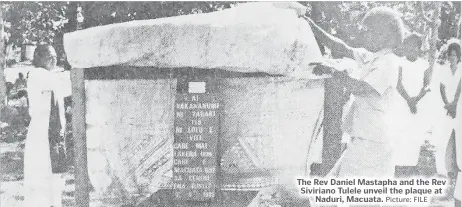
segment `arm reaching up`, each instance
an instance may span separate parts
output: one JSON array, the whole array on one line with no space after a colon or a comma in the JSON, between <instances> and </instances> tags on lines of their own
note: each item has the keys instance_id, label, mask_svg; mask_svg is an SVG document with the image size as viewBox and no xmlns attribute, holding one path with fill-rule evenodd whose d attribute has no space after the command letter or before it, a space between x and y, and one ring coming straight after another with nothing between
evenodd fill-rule
<instances>
[{"instance_id":1,"label":"arm reaching up","mask_svg":"<svg viewBox=\"0 0 462 207\"><path fill-rule=\"evenodd\" d=\"M314 34L319 41L326 46L331 50L334 57L339 58L349 58L354 59L354 48L353 48L349 46L344 42L340 39L332 35L325 31L314 22L314 21L307 17L302 17L308 21L311 27Z\"/></svg>"},{"instance_id":2,"label":"arm reaching up","mask_svg":"<svg viewBox=\"0 0 462 207\"><path fill-rule=\"evenodd\" d=\"M350 92L355 95L360 96L367 96L372 94L376 95L380 95L382 94L378 91L367 82L356 79L349 76L346 71L340 71L336 65L330 64L328 62L324 62L320 63L317 62L309 64L316 67L312 71L316 75L320 75L329 74L338 79L342 86L346 88Z\"/></svg>"},{"instance_id":3,"label":"arm reaching up","mask_svg":"<svg viewBox=\"0 0 462 207\"><path fill-rule=\"evenodd\" d=\"M278 2L273 5L279 8L291 9L295 11L299 17L301 17L308 21L312 29L314 34L319 41L330 49L332 53L335 58L345 58L343 57L354 59L354 48L350 47L344 42L340 39L331 35L318 26L314 21L309 18L305 16L307 8L301 4L296 2Z\"/></svg>"}]
</instances>

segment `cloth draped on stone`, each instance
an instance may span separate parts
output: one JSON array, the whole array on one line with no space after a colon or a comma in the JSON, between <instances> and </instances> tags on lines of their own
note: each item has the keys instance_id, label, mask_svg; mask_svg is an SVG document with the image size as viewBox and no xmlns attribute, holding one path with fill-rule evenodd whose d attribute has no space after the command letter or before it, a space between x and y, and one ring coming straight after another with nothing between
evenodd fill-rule
<instances>
[{"instance_id":1,"label":"cloth draped on stone","mask_svg":"<svg viewBox=\"0 0 462 207\"><path fill-rule=\"evenodd\" d=\"M107 198L106 204L129 203L136 203L141 196L149 196L158 190L162 177L171 169L173 162L173 117L176 80L165 79L153 81L146 80L92 81L86 82L86 108L88 163L89 179L95 190L95 195L91 195L93 199Z\"/></svg>"},{"instance_id":2,"label":"cloth draped on stone","mask_svg":"<svg viewBox=\"0 0 462 207\"><path fill-rule=\"evenodd\" d=\"M392 145L359 138L352 138L352 141L348 145L347 149L345 150L340 158L326 177L365 177L369 178L392 177L394 176L394 162L390 158L393 154ZM371 149L381 149L375 151L371 154Z\"/></svg>"},{"instance_id":3,"label":"cloth draped on stone","mask_svg":"<svg viewBox=\"0 0 462 207\"><path fill-rule=\"evenodd\" d=\"M117 65L123 65L158 68L179 68L188 67L206 69L222 69L237 72L262 72L271 74L316 77L307 70L309 62L321 59L321 54L308 22L297 16L294 10L279 8L271 2L255 2L240 4L232 8L210 13L195 14L149 20L133 21L96 27L64 34L64 45L69 63L74 68L90 68Z\"/></svg>"}]
</instances>

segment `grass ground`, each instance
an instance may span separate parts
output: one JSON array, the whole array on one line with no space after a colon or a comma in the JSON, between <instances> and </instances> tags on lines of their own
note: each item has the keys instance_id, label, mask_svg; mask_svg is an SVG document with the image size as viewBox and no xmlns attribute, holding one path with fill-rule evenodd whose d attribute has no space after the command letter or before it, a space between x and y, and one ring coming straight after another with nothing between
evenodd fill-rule
<instances>
[{"instance_id":1,"label":"grass ground","mask_svg":"<svg viewBox=\"0 0 462 207\"><path fill-rule=\"evenodd\" d=\"M0 186L0 200L1 206L10 207L22 207L23 195L23 157L24 141L18 141L14 142L0 142L0 154L2 182ZM258 192L251 191L249 192L223 192L222 207L243 207L248 205ZM63 197L63 207L71 207L75 206L74 195L74 185L73 170L71 167L68 172L61 174L66 181L66 186L62 195ZM171 192L167 190L160 191L149 200L142 204L140 207L169 207L175 205L168 199ZM432 207L453 207L453 200L447 200L445 201L439 201L429 206ZM411 168L396 169L405 174L411 174L414 172ZM103 207L104 205L98 201L92 201L91 207ZM280 202L281 206L291 207L294 204Z\"/></svg>"},{"instance_id":2,"label":"grass ground","mask_svg":"<svg viewBox=\"0 0 462 207\"><path fill-rule=\"evenodd\" d=\"M22 203L24 199L23 194L23 167L24 145L24 135L20 135L2 134L0 138L0 167L1 182L0 189L0 202L2 207L22 207ZM259 192L251 191L240 192L234 191L224 191L221 195L221 202L219 206L228 207L244 207L248 205L257 194ZM162 207L179 206L183 207L190 206L187 204L179 205L171 201L171 190L161 190L154 195L148 200L137 207ZM66 182L64 191L62 195L63 203L63 207L71 207L75 206L74 193L75 188L74 183L73 169L71 166L68 171L61 175ZM267 199L265 207L293 207L297 204L278 198L274 198L274 195L261 195ZM416 175L420 172L416 167L397 167L396 171L396 175L400 177ZM433 202L429 207L450 207L454 206L452 199ZM104 204L100 201L92 200L90 207L98 207L109 206Z\"/></svg>"}]
</instances>

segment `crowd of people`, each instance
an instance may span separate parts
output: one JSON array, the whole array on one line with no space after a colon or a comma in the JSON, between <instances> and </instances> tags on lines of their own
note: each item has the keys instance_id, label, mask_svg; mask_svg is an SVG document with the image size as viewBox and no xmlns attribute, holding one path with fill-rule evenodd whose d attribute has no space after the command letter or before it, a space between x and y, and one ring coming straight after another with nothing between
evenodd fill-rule
<instances>
[{"instance_id":1,"label":"crowd of people","mask_svg":"<svg viewBox=\"0 0 462 207\"><path fill-rule=\"evenodd\" d=\"M27 85L27 81L22 73L18 73L18 77L14 83L8 82L6 84L6 103L6 107L1 110L5 114L0 121L2 122L2 134L5 136L2 138L9 138L7 137L17 136L21 137L25 134L28 123L30 119L28 112L28 104L27 91L26 89Z\"/></svg>"}]
</instances>

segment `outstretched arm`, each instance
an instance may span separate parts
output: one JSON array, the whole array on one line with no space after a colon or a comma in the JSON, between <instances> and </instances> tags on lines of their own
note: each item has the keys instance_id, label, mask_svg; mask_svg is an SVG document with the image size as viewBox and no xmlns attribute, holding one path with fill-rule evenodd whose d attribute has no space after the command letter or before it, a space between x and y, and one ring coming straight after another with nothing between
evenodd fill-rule
<instances>
[{"instance_id":1,"label":"outstretched arm","mask_svg":"<svg viewBox=\"0 0 462 207\"><path fill-rule=\"evenodd\" d=\"M337 71L333 73L333 77L339 79L341 84L349 91L353 94L359 96L367 96L371 94L377 95L381 94L377 91L369 84L367 82L352 78L345 72L344 72Z\"/></svg>"},{"instance_id":2,"label":"outstretched arm","mask_svg":"<svg viewBox=\"0 0 462 207\"><path fill-rule=\"evenodd\" d=\"M354 48L350 47L344 42L338 38L331 35L325 31L317 25L309 18L305 16L307 8L301 4L296 2L278 2L273 5L281 9L282 8L291 9L295 11L298 16L303 18L308 21L312 29L314 34L319 41L330 49L332 53L335 58L345 58L343 57L354 59L354 55L353 54Z\"/></svg>"},{"instance_id":3,"label":"outstretched arm","mask_svg":"<svg viewBox=\"0 0 462 207\"><path fill-rule=\"evenodd\" d=\"M326 62L320 63L314 62L309 65L314 66L313 73L316 75L331 74L335 78L339 80L338 82L350 92L357 96L365 96L373 94L376 95L380 95L382 94L378 91L367 82L350 77L346 71L340 71L335 68L337 67Z\"/></svg>"},{"instance_id":4,"label":"outstretched arm","mask_svg":"<svg viewBox=\"0 0 462 207\"><path fill-rule=\"evenodd\" d=\"M340 39L330 34L325 31L314 22L314 21L307 17L303 17L304 19L308 21L316 38L321 41L321 43L328 47L332 52L333 55L337 58L349 58L354 59L354 48L353 48L349 46L344 42Z\"/></svg>"}]
</instances>

